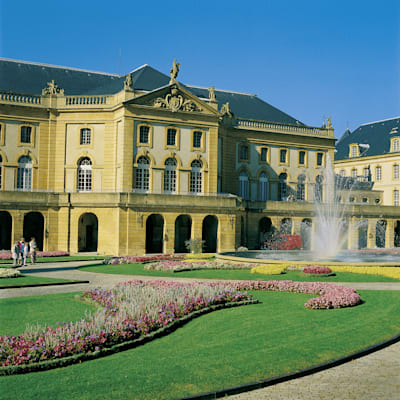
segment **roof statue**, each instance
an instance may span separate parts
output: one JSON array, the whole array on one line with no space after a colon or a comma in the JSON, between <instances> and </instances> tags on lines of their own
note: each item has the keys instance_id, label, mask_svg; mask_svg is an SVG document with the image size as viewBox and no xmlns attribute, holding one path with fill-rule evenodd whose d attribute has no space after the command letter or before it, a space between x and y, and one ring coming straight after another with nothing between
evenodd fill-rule
<instances>
[{"instance_id":1,"label":"roof statue","mask_svg":"<svg viewBox=\"0 0 400 400\"><path fill-rule=\"evenodd\" d=\"M176 83L176 79L178 75L179 71L179 66L180 68L181 63L177 63L175 58L173 61L173 65L170 71L170 76L171 78L169 83L172 84L172 83Z\"/></svg>"},{"instance_id":2,"label":"roof statue","mask_svg":"<svg viewBox=\"0 0 400 400\"><path fill-rule=\"evenodd\" d=\"M216 101L215 89L214 86L212 86L208 89L209 93L209 100L212 101Z\"/></svg>"},{"instance_id":3,"label":"roof statue","mask_svg":"<svg viewBox=\"0 0 400 400\"><path fill-rule=\"evenodd\" d=\"M54 80L51 80L53 81L47 83L48 86L43 89L42 90L42 95L54 95L58 94L60 95L64 95L64 89L59 88L57 84L56 84Z\"/></svg>"},{"instance_id":4,"label":"roof statue","mask_svg":"<svg viewBox=\"0 0 400 400\"><path fill-rule=\"evenodd\" d=\"M233 117L233 114L230 108L229 103L228 101L227 103L223 104L221 108L220 112L224 117L224 115L228 115L229 117Z\"/></svg>"},{"instance_id":5,"label":"roof statue","mask_svg":"<svg viewBox=\"0 0 400 400\"><path fill-rule=\"evenodd\" d=\"M124 83L124 90L127 90L132 89L132 75L130 72L126 77Z\"/></svg>"},{"instance_id":6,"label":"roof statue","mask_svg":"<svg viewBox=\"0 0 400 400\"><path fill-rule=\"evenodd\" d=\"M333 127L331 122L331 118L329 115L324 121L324 127L327 129L333 129ZM326 124L325 122L326 120Z\"/></svg>"}]
</instances>

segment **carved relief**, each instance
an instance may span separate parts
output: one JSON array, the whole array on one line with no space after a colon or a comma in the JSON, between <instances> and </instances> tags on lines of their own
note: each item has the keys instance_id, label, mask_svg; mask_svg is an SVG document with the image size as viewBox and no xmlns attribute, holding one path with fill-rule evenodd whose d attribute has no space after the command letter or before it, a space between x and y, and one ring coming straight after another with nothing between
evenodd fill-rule
<instances>
[{"instance_id":1,"label":"carved relief","mask_svg":"<svg viewBox=\"0 0 400 400\"><path fill-rule=\"evenodd\" d=\"M230 108L229 103L228 101L227 103L223 104L221 108L220 112L222 115L222 116L226 115L230 117L233 117L233 114Z\"/></svg>"},{"instance_id":2,"label":"carved relief","mask_svg":"<svg viewBox=\"0 0 400 400\"><path fill-rule=\"evenodd\" d=\"M47 83L48 86L46 88L42 89L42 95L64 95L64 89L59 88L57 84L56 84L54 80L51 80L53 81Z\"/></svg>"},{"instance_id":3,"label":"carved relief","mask_svg":"<svg viewBox=\"0 0 400 400\"><path fill-rule=\"evenodd\" d=\"M163 108L173 111L171 112L176 112L180 110L188 112L200 112L203 110L195 103L189 99L185 99L182 95L178 94L178 88L171 88L171 93L167 94L164 98L159 97L153 101L153 106L157 108Z\"/></svg>"}]
</instances>

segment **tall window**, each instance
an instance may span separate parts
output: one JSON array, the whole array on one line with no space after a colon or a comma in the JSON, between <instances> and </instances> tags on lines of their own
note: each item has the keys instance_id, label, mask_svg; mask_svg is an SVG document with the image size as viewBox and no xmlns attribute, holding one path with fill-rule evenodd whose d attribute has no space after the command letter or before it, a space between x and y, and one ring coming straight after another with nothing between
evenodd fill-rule
<instances>
[{"instance_id":1,"label":"tall window","mask_svg":"<svg viewBox=\"0 0 400 400\"><path fill-rule=\"evenodd\" d=\"M91 143L91 129L87 128L82 128L80 131L80 145L90 145Z\"/></svg>"},{"instance_id":2,"label":"tall window","mask_svg":"<svg viewBox=\"0 0 400 400\"><path fill-rule=\"evenodd\" d=\"M351 177L353 178L357 178L357 170L356 169L352 169L351 173Z\"/></svg>"},{"instance_id":3,"label":"tall window","mask_svg":"<svg viewBox=\"0 0 400 400\"><path fill-rule=\"evenodd\" d=\"M351 147L351 157L357 157L358 155L358 146L355 145Z\"/></svg>"},{"instance_id":4,"label":"tall window","mask_svg":"<svg viewBox=\"0 0 400 400\"><path fill-rule=\"evenodd\" d=\"M28 156L21 156L18 161L17 180L17 189L20 190L26 190L28 191L32 189L32 161L30 157Z\"/></svg>"},{"instance_id":5,"label":"tall window","mask_svg":"<svg viewBox=\"0 0 400 400\"><path fill-rule=\"evenodd\" d=\"M0 190L2 187L2 157L0 154Z\"/></svg>"},{"instance_id":6,"label":"tall window","mask_svg":"<svg viewBox=\"0 0 400 400\"><path fill-rule=\"evenodd\" d=\"M20 142L23 143L31 143L31 139L32 127L28 126L22 126L20 132Z\"/></svg>"},{"instance_id":7,"label":"tall window","mask_svg":"<svg viewBox=\"0 0 400 400\"><path fill-rule=\"evenodd\" d=\"M399 165L397 164L396 163L393 167L393 178L394 180L398 180L399 178Z\"/></svg>"},{"instance_id":8,"label":"tall window","mask_svg":"<svg viewBox=\"0 0 400 400\"><path fill-rule=\"evenodd\" d=\"M176 144L176 129L170 128L169 128L167 132L167 146L175 146Z\"/></svg>"},{"instance_id":9,"label":"tall window","mask_svg":"<svg viewBox=\"0 0 400 400\"><path fill-rule=\"evenodd\" d=\"M139 137L140 143L147 144L149 143L149 134L150 130L149 126L146 126L142 125L141 127L140 125Z\"/></svg>"},{"instance_id":10,"label":"tall window","mask_svg":"<svg viewBox=\"0 0 400 400\"><path fill-rule=\"evenodd\" d=\"M77 186L77 191L82 192L90 192L92 189L92 164L91 160L87 157L81 159L78 163Z\"/></svg>"},{"instance_id":11,"label":"tall window","mask_svg":"<svg viewBox=\"0 0 400 400\"><path fill-rule=\"evenodd\" d=\"M343 177L345 177L345 170L341 170L340 172L340 176Z\"/></svg>"},{"instance_id":12,"label":"tall window","mask_svg":"<svg viewBox=\"0 0 400 400\"><path fill-rule=\"evenodd\" d=\"M323 155L325 154L321 153L317 153L317 166L322 166L323 164Z\"/></svg>"},{"instance_id":13,"label":"tall window","mask_svg":"<svg viewBox=\"0 0 400 400\"><path fill-rule=\"evenodd\" d=\"M315 189L315 201L320 202L324 201L323 200L323 177L322 175L318 175L316 178Z\"/></svg>"},{"instance_id":14,"label":"tall window","mask_svg":"<svg viewBox=\"0 0 400 400\"><path fill-rule=\"evenodd\" d=\"M193 134L193 148L201 148L202 132L200 131L194 131Z\"/></svg>"},{"instance_id":15,"label":"tall window","mask_svg":"<svg viewBox=\"0 0 400 400\"><path fill-rule=\"evenodd\" d=\"M393 204L396 206L400 205L399 204L399 192L396 188L396 190L394 190L393 195Z\"/></svg>"},{"instance_id":16,"label":"tall window","mask_svg":"<svg viewBox=\"0 0 400 400\"><path fill-rule=\"evenodd\" d=\"M267 162L268 156L268 148L264 147L262 149L261 147L260 160L260 161L265 162Z\"/></svg>"},{"instance_id":17,"label":"tall window","mask_svg":"<svg viewBox=\"0 0 400 400\"><path fill-rule=\"evenodd\" d=\"M399 150L399 140L397 139L393 139L392 144L392 151L394 152L398 152Z\"/></svg>"},{"instance_id":18,"label":"tall window","mask_svg":"<svg viewBox=\"0 0 400 400\"><path fill-rule=\"evenodd\" d=\"M260 201L267 201L268 199L268 176L266 172L262 172L260 175L259 180L259 187L258 196Z\"/></svg>"},{"instance_id":19,"label":"tall window","mask_svg":"<svg viewBox=\"0 0 400 400\"><path fill-rule=\"evenodd\" d=\"M382 167L378 166L376 168L376 181L381 181L382 177Z\"/></svg>"},{"instance_id":20,"label":"tall window","mask_svg":"<svg viewBox=\"0 0 400 400\"><path fill-rule=\"evenodd\" d=\"M278 199L281 200L281 201L286 199L287 197L287 175L286 173L282 173L279 175L278 194Z\"/></svg>"},{"instance_id":21,"label":"tall window","mask_svg":"<svg viewBox=\"0 0 400 400\"><path fill-rule=\"evenodd\" d=\"M306 155L305 151L299 151L299 157L298 164L300 165L304 165L305 163L305 153Z\"/></svg>"},{"instance_id":22,"label":"tall window","mask_svg":"<svg viewBox=\"0 0 400 400\"><path fill-rule=\"evenodd\" d=\"M240 155L240 160L249 160L249 149L247 145L241 145L240 148L240 152L239 157Z\"/></svg>"},{"instance_id":23,"label":"tall window","mask_svg":"<svg viewBox=\"0 0 400 400\"><path fill-rule=\"evenodd\" d=\"M199 160L195 160L191 163L190 184L190 192L193 193L201 193L202 191L202 162Z\"/></svg>"},{"instance_id":24,"label":"tall window","mask_svg":"<svg viewBox=\"0 0 400 400\"><path fill-rule=\"evenodd\" d=\"M300 174L302 175L299 175L297 183L297 200L305 200L305 183L306 177L304 174Z\"/></svg>"},{"instance_id":25,"label":"tall window","mask_svg":"<svg viewBox=\"0 0 400 400\"><path fill-rule=\"evenodd\" d=\"M280 163L286 163L287 161L287 150L285 149L281 149L280 152Z\"/></svg>"},{"instance_id":26,"label":"tall window","mask_svg":"<svg viewBox=\"0 0 400 400\"><path fill-rule=\"evenodd\" d=\"M239 191L238 195L244 199L245 200L249 200L249 177L246 171L241 171L239 175Z\"/></svg>"},{"instance_id":27,"label":"tall window","mask_svg":"<svg viewBox=\"0 0 400 400\"><path fill-rule=\"evenodd\" d=\"M165 162L164 183L164 192L176 193L176 167L177 163L175 159L171 158L168 158Z\"/></svg>"},{"instance_id":28,"label":"tall window","mask_svg":"<svg viewBox=\"0 0 400 400\"><path fill-rule=\"evenodd\" d=\"M140 156L137 162L138 166L136 172L136 186L135 184L136 189L138 189L142 191L148 191L149 189L150 171L150 161L148 157L142 156Z\"/></svg>"},{"instance_id":29,"label":"tall window","mask_svg":"<svg viewBox=\"0 0 400 400\"><path fill-rule=\"evenodd\" d=\"M363 177L365 182L368 182L369 178L370 170L369 168L364 168L363 171Z\"/></svg>"}]
</instances>

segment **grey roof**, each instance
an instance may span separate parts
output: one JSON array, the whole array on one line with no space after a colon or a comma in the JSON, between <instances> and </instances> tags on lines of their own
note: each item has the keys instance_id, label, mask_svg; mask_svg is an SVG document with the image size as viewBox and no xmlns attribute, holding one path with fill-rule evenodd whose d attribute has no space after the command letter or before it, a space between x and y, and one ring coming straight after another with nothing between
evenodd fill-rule
<instances>
[{"instance_id":1,"label":"grey roof","mask_svg":"<svg viewBox=\"0 0 400 400\"><path fill-rule=\"evenodd\" d=\"M359 149L360 157L382 155L390 152L390 139L395 136L400 137L400 117L364 124L360 126L352 132L347 129L336 145L335 160L342 160L349 159L349 144L360 144Z\"/></svg>"},{"instance_id":2,"label":"grey roof","mask_svg":"<svg viewBox=\"0 0 400 400\"><path fill-rule=\"evenodd\" d=\"M2 91L26 94L41 94L43 88L47 87L47 82L54 80L57 85L64 90L66 95L87 95L114 94L123 89L125 76L84 70L80 69L36 63L0 58L0 90ZM256 95L215 89L215 93L219 108L227 101L235 116L240 118L303 125L294 118L260 99ZM137 90L151 91L169 84L170 77L147 65L143 65L132 72L132 87ZM208 99L208 89L187 85L181 85L198 97Z\"/></svg>"}]
</instances>

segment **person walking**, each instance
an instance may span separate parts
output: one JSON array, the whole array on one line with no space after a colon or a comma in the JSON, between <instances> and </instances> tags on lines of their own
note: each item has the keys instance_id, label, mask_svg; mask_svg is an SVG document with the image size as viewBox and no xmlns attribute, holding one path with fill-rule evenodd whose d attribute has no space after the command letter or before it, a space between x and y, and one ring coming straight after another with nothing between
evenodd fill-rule
<instances>
[{"instance_id":1,"label":"person walking","mask_svg":"<svg viewBox=\"0 0 400 400\"><path fill-rule=\"evenodd\" d=\"M25 239L24 238L20 238L22 239L18 242L19 248L19 255L18 259L19 261L18 263L21 267L23 264L23 257L24 247Z\"/></svg>"},{"instance_id":2,"label":"person walking","mask_svg":"<svg viewBox=\"0 0 400 400\"><path fill-rule=\"evenodd\" d=\"M16 241L13 246L12 249L12 251L13 265L16 266L18 265L18 262L20 253L20 249L18 241Z\"/></svg>"},{"instance_id":3,"label":"person walking","mask_svg":"<svg viewBox=\"0 0 400 400\"><path fill-rule=\"evenodd\" d=\"M36 264L36 254L37 244L35 238L36 237L32 237L30 242L29 243L30 254L31 260L31 265Z\"/></svg>"},{"instance_id":4,"label":"person walking","mask_svg":"<svg viewBox=\"0 0 400 400\"><path fill-rule=\"evenodd\" d=\"M24 242L23 253L23 266L27 266L27 259L29 252L29 247L27 242Z\"/></svg>"}]
</instances>

